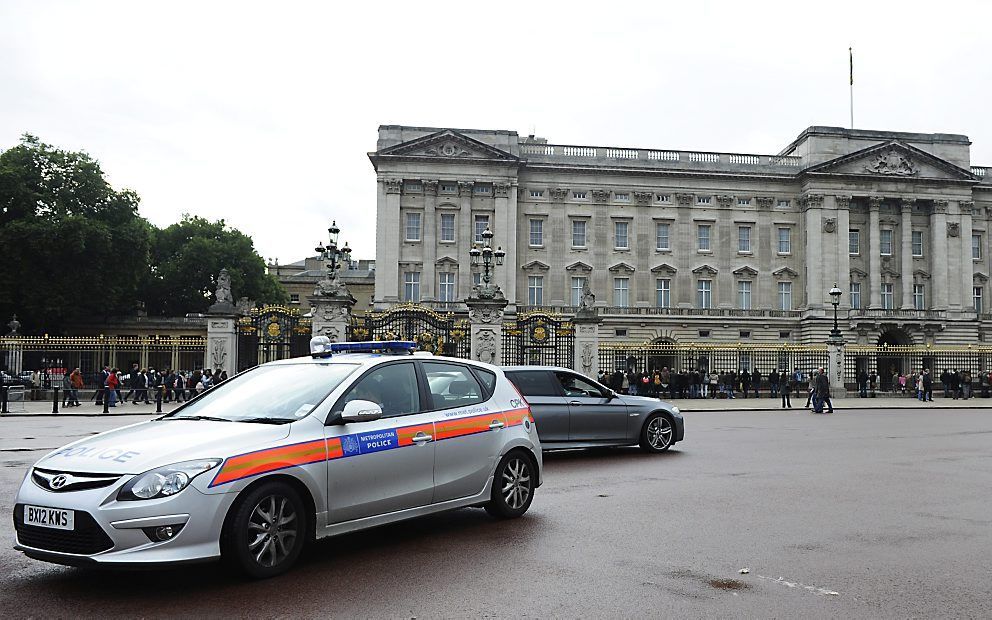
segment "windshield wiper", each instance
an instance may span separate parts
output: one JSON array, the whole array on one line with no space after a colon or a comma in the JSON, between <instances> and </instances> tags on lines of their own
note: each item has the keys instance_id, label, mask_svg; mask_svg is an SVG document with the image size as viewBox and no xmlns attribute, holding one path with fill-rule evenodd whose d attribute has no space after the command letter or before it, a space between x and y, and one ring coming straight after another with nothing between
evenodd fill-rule
<instances>
[{"instance_id":1,"label":"windshield wiper","mask_svg":"<svg viewBox=\"0 0 992 620\"><path fill-rule=\"evenodd\" d=\"M237 422L252 423L275 424L284 424L292 422L293 420L284 418L274 417L267 417L262 416L258 417L254 417L236 420Z\"/></svg>"},{"instance_id":2,"label":"windshield wiper","mask_svg":"<svg viewBox=\"0 0 992 620\"><path fill-rule=\"evenodd\" d=\"M195 415L197 416L176 416L160 418L160 420L166 421L175 420L211 421L230 422L234 420L216 417L206 416Z\"/></svg>"}]
</instances>

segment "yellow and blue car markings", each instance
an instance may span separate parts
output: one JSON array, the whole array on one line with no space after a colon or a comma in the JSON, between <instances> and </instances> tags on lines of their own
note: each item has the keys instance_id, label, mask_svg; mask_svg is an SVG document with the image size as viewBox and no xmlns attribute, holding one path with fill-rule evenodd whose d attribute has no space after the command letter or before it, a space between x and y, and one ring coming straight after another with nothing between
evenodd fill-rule
<instances>
[{"instance_id":1,"label":"yellow and blue car markings","mask_svg":"<svg viewBox=\"0 0 992 620\"><path fill-rule=\"evenodd\" d=\"M230 457L224 463L209 485L213 487L282 469L410 446L414 444L413 437L421 433L434 436L436 442L491 431L490 425L494 422L501 422L507 428L533 422L529 408L525 407L506 411L500 411L462 417L458 417L421 424L363 432L258 450Z\"/></svg>"}]
</instances>

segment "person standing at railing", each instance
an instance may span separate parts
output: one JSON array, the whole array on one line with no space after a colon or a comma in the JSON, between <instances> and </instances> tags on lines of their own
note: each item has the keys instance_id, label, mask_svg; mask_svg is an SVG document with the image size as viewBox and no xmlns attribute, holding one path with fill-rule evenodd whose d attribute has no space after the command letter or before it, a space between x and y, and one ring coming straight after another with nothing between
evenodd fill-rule
<instances>
[{"instance_id":1,"label":"person standing at railing","mask_svg":"<svg viewBox=\"0 0 992 620\"><path fill-rule=\"evenodd\" d=\"M84 382L80 368L76 367L70 375L71 395L71 400L69 406L81 406L78 398L79 390L83 388Z\"/></svg>"},{"instance_id":2,"label":"person standing at railing","mask_svg":"<svg viewBox=\"0 0 992 620\"><path fill-rule=\"evenodd\" d=\"M779 385L779 390L781 394L782 406L783 409L788 408L792 408L791 401L791 395L795 387L795 380L784 372L782 375L783 379Z\"/></svg>"},{"instance_id":3,"label":"person standing at railing","mask_svg":"<svg viewBox=\"0 0 992 620\"><path fill-rule=\"evenodd\" d=\"M926 402L932 402L933 400L932 394L933 388L933 384L932 377L928 369L924 368L922 373L923 395L923 400Z\"/></svg>"}]
</instances>

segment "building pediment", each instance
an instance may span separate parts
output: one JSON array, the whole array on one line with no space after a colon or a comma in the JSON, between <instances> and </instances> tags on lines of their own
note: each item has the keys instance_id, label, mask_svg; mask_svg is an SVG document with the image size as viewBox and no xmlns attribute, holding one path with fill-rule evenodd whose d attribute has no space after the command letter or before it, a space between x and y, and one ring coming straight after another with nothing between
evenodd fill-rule
<instances>
[{"instance_id":1,"label":"building pediment","mask_svg":"<svg viewBox=\"0 0 992 620\"><path fill-rule=\"evenodd\" d=\"M509 162L516 161L518 158L507 152L472 138L453 130L442 130L426 136L385 148L370 155L374 162L381 158L424 158L454 160L496 160Z\"/></svg>"},{"instance_id":2,"label":"building pediment","mask_svg":"<svg viewBox=\"0 0 992 620\"><path fill-rule=\"evenodd\" d=\"M677 268L667 263L663 263L654 267L650 271L655 274L662 274L673 275L677 273Z\"/></svg>"},{"instance_id":3,"label":"building pediment","mask_svg":"<svg viewBox=\"0 0 992 620\"><path fill-rule=\"evenodd\" d=\"M808 168L804 174L823 175L860 176L911 179L978 181L971 172L915 147L897 140L889 140Z\"/></svg>"},{"instance_id":4,"label":"building pediment","mask_svg":"<svg viewBox=\"0 0 992 620\"><path fill-rule=\"evenodd\" d=\"M435 262L436 265L441 266L445 266L452 267L457 266L460 262L449 256L443 256L445 257L438 258Z\"/></svg>"},{"instance_id":5,"label":"building pediment","mask_svg":"<svg viewBox=\"0 0 992 620\"><path fill-rule=\"evenodd\" d=\"M976 272L973 276L973 281L979 283L983 284L988 282L989 278L986 274L980 272Z\"/></svg>"},{"instance_id":6,"label":"building pediment","mask_svg":"<svg viewBox=\"0 0 992 620\"><path fill-rule=\"evenodd\" d=\"M857 268L850 269L851 278L856 280L860 279L864 279L868 276L867 272Z\"/></svg>"},{"instance_id":7,"label":"building pediment","mask_svg":"<svg viewBox=\"0 0 992 620\"><path fill-rule=\"evenodd\" d=\"M758 272L749 266L745 265L731 272L735 275L740 276L753 277L757 276Z\"/></svg>"},{"instance_id":8,"label":"building pediment","mask_svg":"<svg viewBox=\"0 0 992 620\"><path fill-rule=\"evenodd\" d=\"M929 272L921 269L913 270L913 275L915 279L919 280L930 279L931 276Z\"/></svg>"},{"instance_id":9,"label":"building pediment","mask_svg":"<svg viewBox=\"0 0 992 620\"><path fill-rule=\"evenodd\" d=\"M773 272L772 275L778 278L788 278L792 279L797 278L799 274L795 271L788 267L785 267Z\"/></svg>"},{"instance_id":10,"label":"building pediment","mask_svg":"<svg viewBox=\"0 0 992 620\"><path fill-rule=\"evenodd\" d=\"M718 274L718 270L717 269L707 264L705 264L692 270L693 274L712 277Z\"/></svg>"},{"instance_id":11,"label":"building pediment","mask_svg":"<svg viewBox=\"0 0 992 620\"><path fill-rule=\"evenodd\" d=\"M546 264L540 261L534 260L525 264L520 268L526 271L546 271L550 269L549 265Z\"/></svg>"},{"instance_id":12,"label":"building pediment","mask_svg":"<svg viewBox=\"0 0 992 620\"><path fill-rule=\"evenodd\" d=\"M621 273L630 274L634 273L635 269L634 267L624 262L620 262L610 267L609 270L612 273Z\"/></svg>"},{"instance_id":13,"label":"building pediment","mask_svg":"<svg viewBox=\"0 0 992 620\"><path fill-rule=\"evenodd\" d=\"M587 273L593 270L592 266L580 261L578 261L569 265L564 269L569 272L580 272Z\"/></svg>"}]
</instances>

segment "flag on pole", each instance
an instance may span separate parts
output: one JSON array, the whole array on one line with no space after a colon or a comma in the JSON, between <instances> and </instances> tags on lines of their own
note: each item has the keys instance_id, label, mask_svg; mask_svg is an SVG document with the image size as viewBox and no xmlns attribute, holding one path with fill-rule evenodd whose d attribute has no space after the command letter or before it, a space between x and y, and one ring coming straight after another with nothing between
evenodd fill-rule
<instances>
[{"instance_id":1,"label":"flag on pole","mask_svg":"<svg viewBox=\"0 0 992 620\"><path fill-rule=\"evenodd\" d=\"M849 49L850 72L850 85L853 86L853 50L850 46Z\"/></svg>"}]
</instances>

